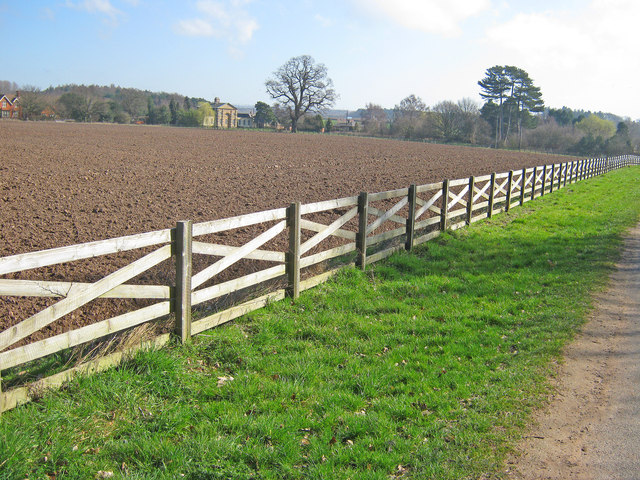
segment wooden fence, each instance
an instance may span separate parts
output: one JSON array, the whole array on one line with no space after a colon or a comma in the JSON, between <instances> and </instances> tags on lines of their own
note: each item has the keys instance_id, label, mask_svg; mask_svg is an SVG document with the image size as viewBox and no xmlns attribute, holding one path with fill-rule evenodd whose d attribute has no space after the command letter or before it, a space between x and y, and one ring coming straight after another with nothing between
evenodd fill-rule
<instances>
[{"instance_id":1,"label":"wooden fence","mask_svg":"<svg viewBox=\"0 0 640 480\"><path fill-rule=\"evenodd\" d=\"M0 258L0 293L1 297L44 297L59 300L0 333L0 373L70 348L89 343L158 319L174 317L174 333L184 342L194 335L229 321L287 296L295 299L300 292L325 281L344 265L354 263L361 269L402 249L408 250L437 236L444 230L456 229L552 192L567 185L626 166L640 164L640 156L580 160L410 187L308 204L293 203L288 207L195 224L190 221L177 222L176 228ZM92 283L14 279L18 272L124 252L143 251L138 259ZM151 345L164 345L171 335L164 334L129 348L85 362L75 367L32 383L3 392L0 375L0 413L28 401L45 389L58 386L80 372L98 371L114 364L138 349ZM92 324L10 349L12 345L98 298L146 300L148 305ZM165 262L175 262L175 278L157 286L128 283L143 273ZM235 232L248 227L257 232L250 241L238 247L208 241L218 233ZM221 277L224 272L240 261L255 261L257 268L245 268L237 278ZM231 305L215 302L244 291L244 300ZM206 265L195 273L195 264Z\"/></svg>"}]
</instances>

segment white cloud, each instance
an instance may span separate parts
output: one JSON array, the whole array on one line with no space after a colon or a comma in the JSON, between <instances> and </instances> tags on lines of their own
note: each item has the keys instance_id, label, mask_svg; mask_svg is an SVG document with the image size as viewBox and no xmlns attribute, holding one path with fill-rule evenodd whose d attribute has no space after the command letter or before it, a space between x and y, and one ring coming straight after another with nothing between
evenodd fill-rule
<instances>
[{"instance_id":1,"label":"white cloud","mask_svg":"<svg viewBox=\"0 0 640 480\"><path fill-rule=\"evenodd\" d=\"M79 9L84 10L90 13L97 13L106 15L112 18L115 18L123 12L115 8L112 4L110 0L84 0L77 2L67 1L67 6Z\"/></svg>"},{"instance_id":2,"label":"white cloud","mask_svg":"<svg viewBox=\"0 0 640 480\"><path fill-rule=\"evenodd\" d=\"M175 29L177 33L188 36L219 36L220 32L215 30L209 22L201 19L192 19L190 20L181 20L176 24Z\"/></svg>"},{"instance_id":3,"label":"white cloud","mask_svg":"<svg viewBox=\"0 0 640 480\"><path fill-rule=\"evenodd\" d=\"M105 19L105 23L116 26L125 15L123 11L114 6L111 0L81 0L77 1L67 0L66 3L67 7L85 11L93 14L102 15ZM124 0L133 6L136 6L138 0Z\"/></svg>"},{"instance_id":4,"label":"white cloud","mask_svg":"<svg viewBox=\"0 0 640 480\"><path fill-rule=\"evenodd\" d=\"M176 32L183 35L198 36L212 36L228 39L232 51L237 52L237 44L243 45L249 42L259 27L258 22L252 18L244 7L249 4L251 0L229 0L225 1L201 0L196 3L196 9L201 15L197 18L179 21L174 28Z\"/></svg>"},{"instance_id":5,"label":"white cloud","mask_svg":"<svg viewBox=\"0 0 640 480\"><path fill-rule=\"evenodd\" d=\"M496 26L486 31L486 42L503 56L501 63L511 63L525 68L539 83L550 104L557 106L564 104L580 108L601 109L618 109L617 113L624 115L633 110L640 115L640 102L632 89L632 83L624 79L640 76L640 64L634 60L640 47L640 39L637 35L635 25L640 17L640 2L633 0L593 0L580 11L552 11L530 14L518 14L505 23Z\"/></svg>"},{"instance_id":6,"label":"white cloud","mask_svg":"<svg viewBox=\"0 0 640 480\"><path fill-rule=\"evenodd\" d=\"M490 0L373 0L355 0L365 9L380 14L407 28L450 37L461 34L460 23L490 8L491 4Z\"/></svg>"}]
</instances>

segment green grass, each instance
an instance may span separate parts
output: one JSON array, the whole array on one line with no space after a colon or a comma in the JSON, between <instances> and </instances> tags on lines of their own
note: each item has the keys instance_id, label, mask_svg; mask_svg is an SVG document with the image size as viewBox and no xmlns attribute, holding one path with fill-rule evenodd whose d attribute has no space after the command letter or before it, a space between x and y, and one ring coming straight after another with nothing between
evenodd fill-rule
<instances>
[{"instance_id":1,"label":"green grass","mask_svg":"<svg viewBox=\"0 0 640 480\"><path fill-rule=\"evenodd\" d=\"M95 478L98 471L113 471L114 478L277 479L499 478L503 460L524 430L530 411L544 401L553 361L588 315L591 293L603 287L621 248L621 235L640 218L640 168L628 168L575 185L472 227L444 235L409 254L398 254L364 273L350 268L335 279L303 294L295 304L285 300L195 339L192 345L142 353L116 369L75 381L65 389L2 415L0 422L0 478Z\"/></svg>"}]
</instances>

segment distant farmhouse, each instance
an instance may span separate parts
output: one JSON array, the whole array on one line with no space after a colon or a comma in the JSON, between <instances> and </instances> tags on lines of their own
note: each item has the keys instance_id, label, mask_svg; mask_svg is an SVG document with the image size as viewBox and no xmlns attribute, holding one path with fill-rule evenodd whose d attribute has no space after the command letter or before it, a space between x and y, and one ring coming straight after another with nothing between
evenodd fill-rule
<instances>
[{"instance_id":1,"label":"distant farmhouse","mask_svg":"<svg viewBox=\"0 0 640 480\"><path fill-rule=\"evenodd\" d=\"M20 118L21 114L21 109L19 103L20 97L20 93L17 91L15 96L9 96L4 94L0 94L0 118Z\"/></svg>"},{"instance_id":2,"label":"distant farmhouse","mask_svg":"<svg viewBox=\"0 0 640 480\"><path fill-rule=\"evenodd\" d=\"M238 128L238 115L236 107L228 103L221 102L219 97L216 97L212 106L215 113L215 117L205 117L204 126L208 126L225 129Z\"/></svg>"},{"instance_id":3,"label":"distant farmhouse","mask_svg":"<svg viewBox=\"0 0 640 480\"><path fill-rule=\"evenodd\" d=\"M238 128L256 128L255 115L252 111L247 113L238 113Z\"/></svg>"}]
</instances>

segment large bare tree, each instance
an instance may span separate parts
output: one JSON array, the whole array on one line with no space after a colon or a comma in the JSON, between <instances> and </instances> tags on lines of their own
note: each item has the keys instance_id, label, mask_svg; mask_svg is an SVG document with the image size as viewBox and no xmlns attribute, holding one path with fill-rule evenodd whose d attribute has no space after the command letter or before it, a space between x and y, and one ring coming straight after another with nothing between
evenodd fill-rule
<instances>
[{"instance_id":1,"label":"large bare tree","mask_svg":"<svg viewBox=\"0 0 640 480\"><path fill-rule=\"evenodd\" d=\"M279 68L265 83L267 93L289 111L292 132L296 132L298 120L308 112L319 112L332 106L337 98L337 94L333 88L333 82L327 75L327 69L324 64L316 64L313 58L308 55L303 55L292 58Z\"/></svg>"}]
</instances>

